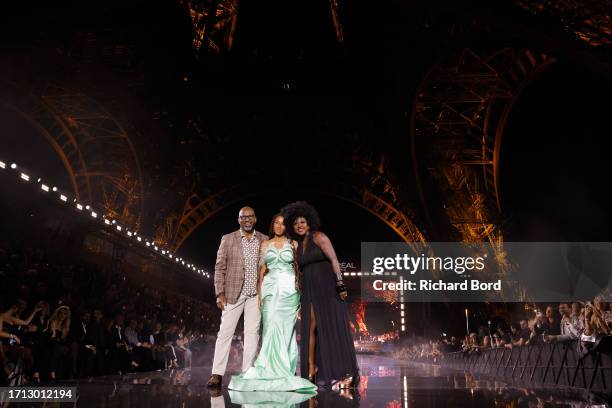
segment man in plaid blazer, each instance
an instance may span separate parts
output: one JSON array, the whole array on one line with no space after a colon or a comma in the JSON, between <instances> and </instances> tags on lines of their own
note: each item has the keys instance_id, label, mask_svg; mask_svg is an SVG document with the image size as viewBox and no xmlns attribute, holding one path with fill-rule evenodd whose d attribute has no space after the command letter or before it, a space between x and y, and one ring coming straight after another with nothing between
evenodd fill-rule
<instances>
[{"instance_id":1,"label":"man in plaid blazer","mask_svg":"<svg viewBox=\"0 0 612 408\"><path fill-rule=\"evenodd\" d=\"M259 340L259 330L261 318L257 294L259 251L261 242L268 239L266 235L256 231L254 227L257 220L253 209L249 207L243 207L239 213L238 222L240 226L239 230L222 237L216 260L214 281L217 300L217 305L222 311L221 323L216 342L211 376L208 382L208 387L221 387L228 360L232 339L240 316L244 313L244 348L242 370L245 371L253 364Z\"/></svg>"}]
</instances>

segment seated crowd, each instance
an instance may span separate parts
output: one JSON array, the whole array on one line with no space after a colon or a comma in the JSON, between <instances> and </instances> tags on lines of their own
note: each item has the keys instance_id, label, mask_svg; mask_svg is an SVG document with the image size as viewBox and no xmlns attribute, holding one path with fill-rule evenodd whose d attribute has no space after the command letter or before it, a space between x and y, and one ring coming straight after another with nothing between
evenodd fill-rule
<instances>
[{"instance_id":1,"label":"seated crowd","mask_svg":"<svg viewBox=\"0 0 612 408\"><path fill-rule=\"evenodd\" d=\"M213 340L217 329L212 322L218 322L217 309L211 305L185 296L134 282L122 275L104 273L91 266L67 264L54 260L43 251L30 248L13 249L6 242L0 246L0 385L17 385L33 382L150 370L178 367L191 368L192 354Z\"/></svg>"},{"instance_id":2,"label":"seated crowd","mask_svg":"<svg viewBox=\"0 0 612 408\"><path fill-rule=\"evenodd\" d=\"M408 360L434 362L439 362L447 353L462 351L466 353L476 353L482 350L503 347L510 348L518 346L579 340L588 348L596 346L604 338L609 338L612 334L612 302L606 302L603 296L598 296L594 302L559 303L557 307L550 305L546 306L544 314L538 309L532 309L531 315L510 323L498 316L487 325L480 326L478 331L465 335L463 339L457 336L447 337L445 334L441 340L426 340L422 338L414 338L406 345L395 350L395 357Z\"/></svg>"}]
</instances>

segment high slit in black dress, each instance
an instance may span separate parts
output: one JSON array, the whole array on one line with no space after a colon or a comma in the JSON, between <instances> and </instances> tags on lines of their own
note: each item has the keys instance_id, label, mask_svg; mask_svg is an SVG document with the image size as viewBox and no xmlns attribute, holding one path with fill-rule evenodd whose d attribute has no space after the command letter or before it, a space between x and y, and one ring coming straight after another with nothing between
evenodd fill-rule
<instances>
[{"instance_id":1,"label":"high slit in black dress","mask_svg":"<svg viewBox=\"0 0 612 408\"><path fill-rule=\"evenodd\" d=\"M297 252L299 266L301 270L301 285L302 289L301 304L301 326L300 359L301 377L308 378L308 371L310 323L311 306L313 307L316 321L315 363L318 369L317 378L317 383L330 387L334 382L353 376L356 382L359 380L359 372L352 335L350 330L348 309L346 301L341 300L336 290L336 275L329 258L315 242L310 233L304 250L304 240L299 241ZM335 258L333 249L329 252ZM333 261L337 266L337 258Z\"/></svg>"}]
</instances>

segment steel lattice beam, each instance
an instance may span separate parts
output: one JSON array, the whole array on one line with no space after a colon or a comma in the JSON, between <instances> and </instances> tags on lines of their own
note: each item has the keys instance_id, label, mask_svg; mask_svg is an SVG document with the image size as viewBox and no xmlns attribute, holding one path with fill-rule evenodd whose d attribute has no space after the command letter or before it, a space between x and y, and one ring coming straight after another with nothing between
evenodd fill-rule
<instances>
[{"instance_id":1,"label":"steel lattice beam","mask_svg":"<svg viewBox=\"0 0 612 408\"><path fill-rule=\"evenodd\" d=\"M526 85L554 60L548 56L525 50L504 48L491 52L466 49L441 61L432 68L419 89L416 97L413 128L413 146L419 146L419 151L415 151L415 173L419 174L418 160L425 163L436 187L441 193L449 220L464 241L475 242L486 240L498 245L504 240L500 225L501 205L499 183L499 151L507 117L514 103ZM422 189L422 202L427 203Z\"/></svg>"},{"instance_id":2,"label":"steel lattice beam","mask_svg":"<svg viewBox=\"0 0 612 408\"><path fill-rule=\"evenodd\" d=\"M178 0L179 3L187 7L191 19L192 29L192 45L195 51L205 50L215 53L220 53L228 51L232 49L238 14L239 0L214 0L210 1L204 0ZM337 42L344 42L344 35L341 17L341 5L339 0L329 0L329 6L330 16Z\"/></svg>"},{"instance_id":3,"label":"steel lattice beam","mask_svg":"<svg viewBox=\"0 0 612 408\"><path fill-rule=\"evenodd\" d=\"M193 37L192 46L196 51L203 50L207 50L215 53L219 53L231 50L233 43L234 33L236 29L237 13L239 2L238 0L220 0L206 1L190 0L185 2L181 0L178 3L183 3L188 9L192 24L192 31Z\"/></svg>"},{"instance_id":4,"label":"steel lattice beam","mask_svg":"<svg viewBox=\"0 0 612 408\"><path fill-rule=\"evenodd\" d=\"M519 6L537 15L545 15L555 18L564 30L574 35L579 39L587 43L592 46L612 46L612 0L512 0Z\"/></svg>"},{"instance_id":5,"label":"steel lattice beam","mask_svg":"<svg viewBox=\"0 0 612 408\"><path fill-rule=\"evenodd\" d=\"M70 179L75 196L80 202L101 207L107 215L137 230L140 224L144 203L144 194L141 168L133 145L127 133L111 114L87 95L55 86L46 88L41 96L29 94L15 84L4 82L0 85L0 101L30 122L47 140L61 159Z\"/></svg>"},{"instance_id":6,"label":"steel lattice beam","mask_svg":"<svg viewBox=\"0 0 612 408\"><path fill-rule=\"evenodd\" d=\"M425 237L409 217L391 204L366 189L358 189L345 183L331 181L328 185L324 186L320 184L315 187L317 192L330 195L347 201L368 211L394 230L404 242L425 242ZM195 194L191 195L186 202L182 213L178 219L170 242L164 242L163 238L168 235L160 231L157 238L159 243L168 244L174 252L178 251L187 238L201 225L212 216L221 210L252 195L252 184L250 186L251 190L247 190L245 185L238 185L221 191L206 198L202 198Z\"/></svg>"}]
</instances>

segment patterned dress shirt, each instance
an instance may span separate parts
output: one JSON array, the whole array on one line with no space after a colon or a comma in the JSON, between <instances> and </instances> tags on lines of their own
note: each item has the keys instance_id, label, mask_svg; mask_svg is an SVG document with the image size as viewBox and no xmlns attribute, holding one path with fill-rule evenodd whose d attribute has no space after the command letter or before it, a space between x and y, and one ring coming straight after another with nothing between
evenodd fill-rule
<instances>
[{"instance_id":1,"label":"patterned dress shirt","mask_svg":"<svg viewBox=\"0 0 612 408\"><path fill-rule=\"evenodd\" d=\"M244 284L242 290L242 295L251 296L257 295L257 274L259 251L260 244L258 239L256 239L256 234L255 230L250 240L247 238L244 232L240 229L241 235L241 240L243 251L245 270L245 275Z\"/></svg>"}]
</instances>

